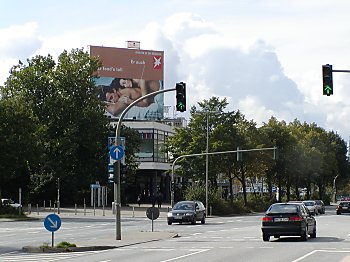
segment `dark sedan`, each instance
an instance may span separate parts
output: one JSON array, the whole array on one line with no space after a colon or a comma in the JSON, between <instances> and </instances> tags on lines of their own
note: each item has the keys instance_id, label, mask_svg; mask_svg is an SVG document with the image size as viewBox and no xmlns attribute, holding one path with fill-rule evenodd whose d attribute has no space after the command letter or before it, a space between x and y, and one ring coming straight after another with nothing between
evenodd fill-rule
<instances>
[{"instance_id":1,"label":"dark sedan","mask_svg":"<svg viewBox=\"0 0 350 262\"><path fill-rule=\"evenodd\" d=\"M262 219L262 232L264 241L269 241L271 235L276 238L280 238L280 236L300 236L303 241L307 241L309 234L311 238L316 238L316 221L304 204L300 203L277 203L271 205L266 212L265 216Z\"/></svg>"},{"instance_id":2,"label":"dark sedan","mask_svg":"<svg viewBox=\"0 0 350 262\"><path fill-rule=\"evenodd\" d=\"M202 224L205 224L206 214L206 210L202 202L198 201L181 201L177 203L176 203L173 208L168 214L167 219L168 225L170 225L174 222L182 223L185 222L189 222L192 224L196 224L196 221L201 221Z\"/></svg>"},{"instance_id":3,"label":"dark sedan","mask_svg":"<svg viewBox=\"0 0 350 262\"><path fill-rule=\"evenodd\" d=\"M343 213L350 213L350 202L348 201L343 201L339 203L336 208L336 213L337 215L341 215Z\"/></svg>"}]
</instances>

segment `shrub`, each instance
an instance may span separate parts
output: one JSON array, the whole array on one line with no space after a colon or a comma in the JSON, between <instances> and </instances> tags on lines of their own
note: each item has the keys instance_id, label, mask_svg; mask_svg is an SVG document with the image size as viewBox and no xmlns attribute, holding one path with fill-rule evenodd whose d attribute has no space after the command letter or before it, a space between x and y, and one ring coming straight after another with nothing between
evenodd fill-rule
<instances>
[{"instance_id":1,"label":"shrub","mask_svg":"<svg viewBox=\"0 0 350 262\"><path fill-rule=\"evenodd\" d=\"M233 201L233 202L222 199L220 190L212 189L214 188L209 188L208 193L208 201L207 214L209 214L211 208L212 215L223 215L240 214L245 213L250 211L244 207L243 203L237 201ZM191 186L186 189L184 193L184 198L187 200L198 200L204 203L204 205L206 201L205 196L205 186Z\"/></svg>"},{"instance_id":2,"label":"shrub","mask_svg":"<svg viewBox=\"0 0 350 262\"><path fill-rule=\"evenodd\" d=\"M62 241L64 242L60 242L59 245L58 243L56 247L59 248L65 248L72 247L76 247L76 244L68 243L70 242Z\"/></svg>"}]
</instances>

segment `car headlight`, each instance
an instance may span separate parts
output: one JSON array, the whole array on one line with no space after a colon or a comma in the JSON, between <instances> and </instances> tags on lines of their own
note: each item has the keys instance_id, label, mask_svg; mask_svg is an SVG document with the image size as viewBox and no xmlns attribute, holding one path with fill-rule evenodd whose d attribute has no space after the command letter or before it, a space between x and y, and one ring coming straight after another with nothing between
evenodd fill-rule
<instances>
[{"instance_id":1,"label":"car headlight","mask_svg":"<svg viewBox=\"0 0 350 262\"><path fill-rule=\"evenodd\" d=\"M172 213L170 212L168 212L167 215L167 217L172 217Z\"/></svg>"}]
</instances>

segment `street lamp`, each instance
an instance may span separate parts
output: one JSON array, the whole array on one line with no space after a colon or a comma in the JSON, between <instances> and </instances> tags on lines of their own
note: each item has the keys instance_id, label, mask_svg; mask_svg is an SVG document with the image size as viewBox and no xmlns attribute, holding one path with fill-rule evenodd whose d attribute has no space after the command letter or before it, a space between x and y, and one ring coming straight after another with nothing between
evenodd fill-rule
<instances>
[{"instance_id":1,"label":"street lamp","mask_svg":"<svg viewBox=\"0 0 350 262\"><path fill-rule=\"evenodd\" d=\"M221 112L219 111L196 111L196 113L202 114L206 114L206 167L205 186L206 204L206 208L208 211L208 167L209 169L208 162L209 144L209 114L218 114Z\"/></svg>"}]
</instances>

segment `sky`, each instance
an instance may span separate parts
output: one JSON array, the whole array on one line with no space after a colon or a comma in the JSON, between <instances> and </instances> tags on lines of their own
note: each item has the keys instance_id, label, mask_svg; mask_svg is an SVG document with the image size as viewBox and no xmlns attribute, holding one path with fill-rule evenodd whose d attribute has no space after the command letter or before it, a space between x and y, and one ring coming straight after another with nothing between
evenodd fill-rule
<instances>
[{"instance_id":1,"label":"sky","mask_svg":"<svg viewBox=\"0 0 350 262\"><path fill-rule=\"evenodd\" d=\"M229 103L227 110L240 110L248 120L254 120L259 126L273 116L288 123L296 119L302 122L314 123L328 131L337 132L346 142L350 135L350 73L333 72L334 96L324 96L322 92L322 64L332 64L334 70L350 70L350 1L346 0L214 0L140 0L128 1L104 0L94 1L88 0L34 1L18 0L1 3L0 36L0 85L4 84L12 66L36 55L51 55L55 58L64 51L79 48L86 50L89 45L116 47L122 48L126 47L126 41L140 41L141 49L165 51L164 78L165 88L174 88L177 82L186 82L187 109L199 102L214 96L227 99ZM175 94L167 91L164 95L166 105L175 107ZM188 112L182 113L171 110L171 116L189 118Z\"/></svg>"}]
</instances>

